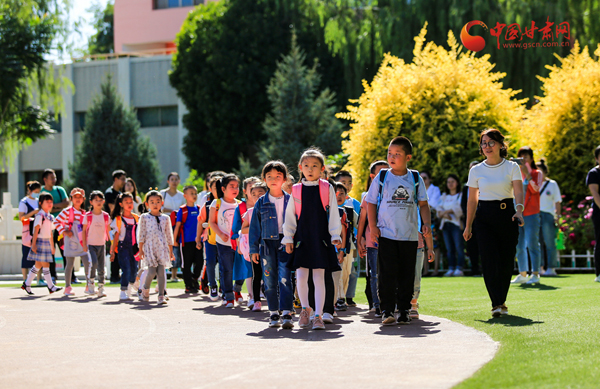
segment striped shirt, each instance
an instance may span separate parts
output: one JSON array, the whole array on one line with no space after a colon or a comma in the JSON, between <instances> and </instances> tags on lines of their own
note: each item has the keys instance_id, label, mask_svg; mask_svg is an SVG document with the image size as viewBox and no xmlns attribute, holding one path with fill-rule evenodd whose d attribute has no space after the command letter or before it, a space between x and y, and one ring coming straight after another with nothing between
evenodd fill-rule
<instances>
[{"instance_id":1,"label":"striped shirt","mask_svg":"<svg viewBox=\"0 0 600 389\"><path fill-rule=\"evenodd\" d=\"M84 221L85 211L83 210L78 210L72 207L65 208L62 212L61 210L60 214L56 218L54 222L59 235L63 235L65 229L70 229L72 226L69 225L69 221L70 213L73 212L73 221L78 220L82 226Z\"/></svg>"}]
</instances>

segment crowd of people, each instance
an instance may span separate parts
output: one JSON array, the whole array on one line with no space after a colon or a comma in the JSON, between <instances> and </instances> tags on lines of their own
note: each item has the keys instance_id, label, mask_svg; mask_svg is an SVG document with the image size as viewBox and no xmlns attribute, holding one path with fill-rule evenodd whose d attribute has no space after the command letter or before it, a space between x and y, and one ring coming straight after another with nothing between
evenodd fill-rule
<instances>
[{"instance_id":1,"label":"crowd of people","mask_svg":"<svg viewBox=\"0 0 600 389\"><path fill-rule=\"evenodd\" d=\"M121 169L112 173L113 185L104 192L94 190L89 196L89 210L85 210L86 193L79 187L69 193L56 184L56 173L48 168L42 176L43 185L35 181L27 182L27 195L19 204L19 215L23 223L23 291L32 295L31 284L36 277L47 286L50 294L63 289L56 285L55 249L57 245L65 262L65 296L73 295L75 259L83 261L87 295L106 296L105 259L110 258L110 283L120 283L120 300L149 301L152 281L157 278L157 304L167 304L166 279L170 268L172 282L177 280L177 270L181 267L186 294L202 291L226 308L244 304L253 311L261 311L265 299L271 327L293 328L295 311L300 309L298 327L322 329L337 316L336 312L354 305L359 258L365 258L367 279L365 292L372 312L384 325L405 324L419 317L418 304L422 274L428 274L428 264L433 262L437 274L440 251L438 236L441 230L447 254L448 270L444 276L465 276L465 245L473 275L482 274L492 303L492 316L507 314L506 299L510 283L540 283L539 274L553 276L558 265L555 240L561 197L557 183L549 179L546 162L535 163L531 147L520 148L517 159L509 160L503 135L496 129L487 129L480 135L480 153L487 159L469 165L469 180L463 188L456 174L447 175L444 193L432 183L431 173L411 170L412 143L402 136L390 140L386 160L372 161L367 184L360 201L351 197L352 175L344 170L331 174L326 167L324 155L316 148L309 148L299 158L297 183L282 161L266 162L259 177L241 178L218 170L207 174L203 191L190 184L179 191L180 178L177 173L168 174L166 190L149 190L142 201L134 180ZM598 188L600 173L597 166L587 177L594 199L594 223L600 219ZM547 264L544 273L540 273L542 260L541 239ZM520 274L511 281L516 256ZM241 292L245 282L249 294L246 302Z\"/></svg>"}]
</instances>

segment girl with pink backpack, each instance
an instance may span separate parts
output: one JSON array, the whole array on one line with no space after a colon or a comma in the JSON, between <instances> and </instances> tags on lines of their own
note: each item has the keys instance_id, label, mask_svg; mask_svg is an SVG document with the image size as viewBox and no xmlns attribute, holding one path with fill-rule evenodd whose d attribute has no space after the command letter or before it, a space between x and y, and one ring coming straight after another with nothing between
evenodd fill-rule
<instances>
[{"instance_id":1,"label":"girl with pink backpack","mask_svg":"<svg viewBox=\"0 0 600 389\"><path fill-rule=\"evenodd\" d=\"M86 293L91 295L95 294L95 283L96 271L98 274L98 286L97 297L106 297L104 290L105 273L106 242L109 240L110 226L111 219L107 213L102 210L105 202L104 194L100 191L93 191L90 196L91 211L86 214L83 220L84 232L82 238L83 248L88 250L90 264L86 275L87 283Z\"/></svg>"}]
</instances>

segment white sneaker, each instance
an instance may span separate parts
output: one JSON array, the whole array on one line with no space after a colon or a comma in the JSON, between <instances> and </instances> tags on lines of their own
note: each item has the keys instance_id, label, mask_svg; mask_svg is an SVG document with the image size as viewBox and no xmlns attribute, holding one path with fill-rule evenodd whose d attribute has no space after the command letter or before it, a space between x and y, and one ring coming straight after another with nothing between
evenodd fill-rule
<instances>
[{"instance_id":1,"label":"white sneaker","mask_svg":"<svg viewBox=\"0 0 600 389\"><path fill-rule=\"evenodd\" d=\"M456 270L453 275L455 277L463 277L464 275L463 271L461 270Z\"/></svg>"},{"instance_id":2,"label":"white sneaker","mask_svg":"<svg viewBox=\"0 0 600 389\"><path fill-rule=\"evenodd\" d=\"M523 284L527 282L528 282L528 277L525 276L525 277L519 274L511 281L511 284Z\"/></svg>"},{"instance_id":3,"label":"white sneaker","mask_svg":"<svg viewBox=\"0 0 600 389\"><path fill-rule=\"evenodd\" d=\"M530 277L530 279L525 283L528 285L538 284L540 283L540 279L539 275L535 275L535 274Z\"/></svg>"},{"instance_id":4,"label":"white sneaker","mask_svg":"<svg viewBox=\"0 0 600 389\"><path fill-rule=\"evenodd\" d=\"M95 294L95 288L93 283L88 283L88 286L86 290L85 289L85 294L91 295Z\"/></svg>"},{"instance_id":5,"label":"white sneaker","mask_svg":"<svg viewBox=\"0 0 600 389\"><path fill-rule=\"evenodd\" d=\"M501 316L502 312L502 308L499 306L494 308L493 308L491 312L492 312L492 316L496 318Z\"/></svg>"},{"instance_id":6,"label":"white sneaker","mask_svg":"<svg viewBox=\"0 0 600 389\"><path fill-rule=\"evenodd\" d=\"M444 275L445 277L449 277L454 275L454 270L451 270L447 271Z\"/></svg>"},{"instance_id":7,"label":"white sneaker","mask_svg":"<svg viewBox=\"0 0 600 389\"><path fill-rule=\"evenodd\" d=\"M600 276L597 276L594 281L595 282L600 282Z\"/></svg>"},{"instance_id":8,"label":"white sneaker","mask_svg":"<svg viewBox=\"0 0 600 389\"><path fill-rule=\"evenodd\" d=\"M332 315L329 313L323 313L322 318L323 322L326 324L332 324L333 322L333 315Z\"/></svg>"},{"instance_id":9,"label":"white sneaker","mask_svg":"<svg viewBox=\"0 0 600 389\"><path fill-rule=\"evenodd\" d=\"M252 309L254 305L255 301L254 303L254 299L250 299L249 298L248 303L247 305L248 309Z\"/></svg>"},{"instance_id":10,"label":"white sneaker","mask_svg":"<svg viewBox=\"0 0 600 389\"><path fill-rule=\"evenodd\" d=\"M555 269L551 268L548 268L544 273L540 274L541 276L550 277L556 277L558 276Z\"/></svg>"},{"instance_id":11,"label":"white sneaker","mask_svg":"<svg viewBox=\"0 0 600 389\"><path fill-rule=\"evenodd\" d=\"M128 297L127 291L123 291L123 289L120 293L119 301L120 300L129 300L129 295Z\"/></svg>"},{"instance_id":12,"label":"white sneaker","mask_svg":"<svg viewBox=\"0 0 600 389\"><path fill-rule=\"evenodd\" d=\"M107 296L104 291L104 286L100 285L98 289L97 295L99 296L97 297L105 297Z\"/></svg>"}]
</instances>

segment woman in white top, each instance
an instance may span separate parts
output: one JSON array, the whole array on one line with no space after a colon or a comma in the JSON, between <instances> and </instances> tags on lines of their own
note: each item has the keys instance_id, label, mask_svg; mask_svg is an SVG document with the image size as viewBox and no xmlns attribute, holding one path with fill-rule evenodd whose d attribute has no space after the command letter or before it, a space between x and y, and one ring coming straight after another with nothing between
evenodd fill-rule
<instances>
[{"instance_id":1,"label":"woman in white top","mask_svg":"<svg viewBox=\"0 0 600 389\"><path fill-rule=\"evenodd\" d=\"M134 203L134 212L140 214L145 213L145 209L140 209L140 205L142 204L141 196L140 198L135 181L130 177L128 177L125 184L124 189L125 192L129 192L133 195Z\"/></svg>"},{"instance_id":2,"label":"woman in white top","mask_svg":"<svg viewBox=\"0 0 600 389\"><path fill-rule=\"evenodd\" d=\"M507 146L504 141L504 137L497 129L486 129L480 135L480 153L486 157L485 161L475 166L470 170L468 179L469 193L466 224L463 236L468 241L472 236L472 226L476 230L485 283L492 303L492 317L498 317L509 312L505 304L509 288L514 264L519 232L517 227L524 224L522 212L524 208L523 185L519 166L514 162L504 159L507 155ZM515 208L514 203L515 198L517 203Z\"/></svg>"},{"instance_id":3,"label":"woman in white top","mask_svg":"<svg viewBox=\"0 0 600 389\"><path fill-rule=\"evenodd\" d=\"M440 229L443 233L444 240L447 251L448 267L449 269L445 276L463 276L464 259L464 241L461 235L462 227L461 219L462 215L460 186L459 178L454 174L450 174L447 179L447 188L448 192L441 195L436 209L438 218L441 220L440 225Z\"/></svg>"},{"instance_id":4,"label":"woman in white top","mask_svg":"<svg viewBox=\"0 0 600 389\"><path fill-rule=\"evenodd\" d=\"M544 248L546 263L547 263L545 272L541 273L542 276L557 276L555 268L558 267L558 259L556 247L557 224L558 218L561 212L561 204L562 200L559 186L555 181L548 178L548 168L543 158L537 165L538 169L543 173L544 179L540 191L540 243Z\"/></svg>"},{"instance_id":5,"label":"woman in white top","mask_svg":"<svg viewBox=\"0 0 600 389\"><path fill-rule=\"evenodd\" d=\"M160 193L163 197L164 201L162 213L168 216L174 211L178 211L180 207L186 203L183 193L177 189L180 182L180 175L176 172L171 172L167 178L168 188L161 190ZM178 268L181 267L181 262L180 251L174 248L173 252L175 260L172 265L171 270L172 274L171 279L172 282L179 282L177 275Z\"/></svg>"}]
</instances>

